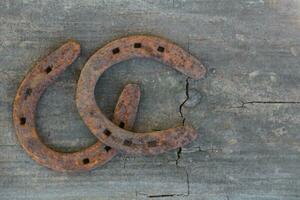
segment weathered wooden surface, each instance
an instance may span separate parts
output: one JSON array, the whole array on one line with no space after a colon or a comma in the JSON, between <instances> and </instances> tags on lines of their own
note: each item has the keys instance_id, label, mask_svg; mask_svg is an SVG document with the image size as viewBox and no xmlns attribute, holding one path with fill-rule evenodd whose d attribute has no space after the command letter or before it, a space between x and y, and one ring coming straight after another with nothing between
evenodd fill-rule
<instances>
[{"instance_id":1,"label":"weathered wooden surface","mask_svg":"<svg viewBox=\"0 0 300 200\"><path fill-rule=\"evenodd\" d=\"M261 199L265 200L282 199L296 200L300 198L300 17L300 1L285 0L226 0L222 1L200 0L138 0L96 1L92 0L76 1L39 1L33 0L13 1L5 0L0 2L0 199L147 199ZM42 58L69 38L73 38L82 44L82 53L80 59L49 88L41 100L38 110L37 125L43 140L50 146L61 151L72 151L86 147L96 141L82 122L76 109L74 98L77 78L84 63L95 50L114 38L135 33L151 34L166 37L182 46L204 62L209 70L208 77L199 81L189 80L188 90L190 98L181 110L187 122L193 124L199 131L199 138L179 153L175 151L151 157L120 155L104 166L90 172L71 174L54 172L38 165L28 157L18 144L12 124L12 102L19 83L26 73L38 59ZM151 60L132 60L117 65L107 72L99 81L95 94L100 106L108 116L112 115L114 105L123 86L129 82L141 83L142 93L141 103L135 130L146 131L167 128L183 123L178 109L185 99L186 77L171 69Z\"/></svg>"}]
</instances>

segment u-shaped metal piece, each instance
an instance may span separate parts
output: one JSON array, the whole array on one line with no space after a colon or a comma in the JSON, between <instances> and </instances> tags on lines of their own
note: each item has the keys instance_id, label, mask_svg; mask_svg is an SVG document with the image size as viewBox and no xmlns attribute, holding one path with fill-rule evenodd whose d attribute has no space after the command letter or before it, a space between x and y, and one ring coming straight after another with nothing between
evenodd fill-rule
<instances>
[{"instance_id":1,"label":"u-shaped metal piece","mask_svg":"<svg viewBox=\"0 0 300 200\"><path fill-rule=\"evenodd\" d=\"M35 125L35 113L38 102L45 89L70 65L71 65L78 56L80 52L80 45L74 41L69 41L53 52L44 59L36 64L36 65L25 77L18 88L13 107L13 119L18 139L24 150L37 162L42 165L57 171L80 171L89 170L108 162L117 152L117 150L103 144L99 141L93 145L81 151L72 153L64 153L55 151L45 145L39 137ZM118 122L123 120L125 128L129 129L133 126L139 102L140 92L139 86L134 84L129 84L124 89L120 97L115 110L114 121ZM119 108L124 108L127 112L121 112Z\"/></svg>"},{"instance_id":2,"label":"u-shaped metal piece","mask_svg":"<svg viewBox=\"0 0 300 200\"><path fill-rule=\"evenodd\" d=\"M164 39L152 36L135 35L118 39L109 43L95 53L87 62L81 72L77 87L76 98L77 107L82 118L93 134L101 141L107 145L120 149L128 153L141 154L156 154L160 153L183 146L187 144L197 137L197 131L190 126L182 126L161 131L145 133L136 133L125 130L114 124L108 119L105 116L97 105L94 96L94 89L98 79L108 68L117 63L133 58L148 58L157 60L172 67L182 73L194 79L199 79L205 75L206 70L199 60L192 56L176 45Z\"/></svg>"}]
</instances>

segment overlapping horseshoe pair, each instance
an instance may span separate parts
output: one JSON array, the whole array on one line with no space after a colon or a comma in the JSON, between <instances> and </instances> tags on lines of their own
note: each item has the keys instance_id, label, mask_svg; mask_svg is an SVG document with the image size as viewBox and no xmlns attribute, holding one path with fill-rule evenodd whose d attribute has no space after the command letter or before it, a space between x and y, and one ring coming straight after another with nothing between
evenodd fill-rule
<instances>
[{"instance_id":1,"label":"overlapping horseshoe pair","mask_svg":"<svg viewBox=\"0 0 300 200\"><path fill-rule=\"evenodd\" d=\"M26 76L19 87L15 99L13 109L13 119L19 141L27 153L36 161L40 164L57 171L78 171L89 170L98 166L102 165L111 159L116 154L118 150L133 154L143 154L148 155L162 153L169 150L178 148L189 143L197 137L196 131L190 126L182 126L165 130L146 133L135 133L127 130L131 129L134 123L138 107L140 96L140 90L138 85L130 84L126 86L120 96L115 109L113 122L106 118L97 105L94 96L94 89L97 81L104 71L113 65L122 61L134 58L152 58L170 66L192 78L198 79L204 76L206 72L205 67L195 58L187 53L182 49L169 41L157 37L137 35L139 36L130 36L113 41L97 51L87 62L81 72L77 87L76 96L76 102L79 113L83 120L90 130L100 141L93 145L81 151L72 153L66 153L58 152L46 146L39 137L35 125L35 113L38 102L45 89L79 56L80 50L80 45L74 41L70 41L63 45L37 64Z\"/></svg>"}]
</instances>

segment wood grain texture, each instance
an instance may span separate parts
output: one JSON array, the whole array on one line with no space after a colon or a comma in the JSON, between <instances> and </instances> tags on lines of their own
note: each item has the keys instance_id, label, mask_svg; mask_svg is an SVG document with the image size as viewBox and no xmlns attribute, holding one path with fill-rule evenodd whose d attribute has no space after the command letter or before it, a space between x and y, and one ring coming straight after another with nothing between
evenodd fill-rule
<instances>
[{"instance_id":1,"label":"wood grain texture","mask_svg":"<svg viewBox=\"0 0 300 200\"><path fill-rule=\"evenodd\" d=\"M162 0L70 1L5 0L0 2L0 199L18 200L23 199L68 199L213 199L220 200L254 199L265 200L282 199L295 200L300 198L300 56L300 2L293 0L238 0L211 1L205 0ZM139 131L161 130L181 124L184 118L186 123L192 124L199 132L199 138L190 145L177 152L173 151L157 156L137 156L119 155L105 166L86 173L71 174L54 172L38 165L28 157L18 144L12 122L12 104L19 82L35 63L71 37L81 43L82 49L81 57L49 88L43 96L38 107L37 126L43 140L48 146L61 151L73 151L84 148L96 141L82 122L77 111L74 98L77 80L81 69L88 58L100 47L115 38L135 33L156 35L168 38L178 44L203 61L209 72L206 78L199 81L188 80L176 71L152 60L137 59L118 64L106 72L98 82L95 92L97 102L107 116L111 118L119 94L126 83L140 83L142 92L140 108L134 130ZM186 98L186 92L190 98L182 105Z\"/></svg>"}]
</instances>

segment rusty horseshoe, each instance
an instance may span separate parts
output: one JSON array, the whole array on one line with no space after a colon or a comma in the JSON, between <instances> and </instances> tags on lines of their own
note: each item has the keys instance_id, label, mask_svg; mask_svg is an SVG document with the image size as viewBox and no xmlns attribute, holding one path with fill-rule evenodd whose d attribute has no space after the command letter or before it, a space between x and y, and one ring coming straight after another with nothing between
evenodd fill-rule
<instances>
[{"instance_id":1,"label":"rusty horseshoe","mask_svg":"<svg viewBox=\"0 0 300 200\"><path fill-rule=\"evenodd\" d=\"M206 69L199 60L192 56L176 45L164 39L152 36L136 35L118 39L109 43L97 51L86 63L81 72L77 87L76 96L76 102L78 110L83 120L90 130L100 141L109 146L119 149L128 153L139 154L157 154L169 150L178 148L187 144L197 137L197 133L195 129L187 125L160 131L145 133L135 133L122 129L124 123L120 122L118 127L108 119L105 116L97 105L94 96L94 89L97 81L104 71L113 65L122 61L134 58L148 58L157 60L172 67L182 73L192 78L197 79L203 77L206 73Z\"/></svg>"},{"instance_id":2,"label":"rusty horseshoe","mask_svg":"<svg viewBox=\"0 0 300 200\"><path fill-rule=\"evenodd\" d=\"M78 56L80 52L80 45L73 41L69 41L50 54L44 59L37 63L35 67L28 73L19 86L14 102L13 109L13 119L18 139L21 145L30 156L37 162L42 165L57 171L80 171L92 169L109 161L117 152L116 150L99 142L100 141L81 151L70 153L57 152L46 146L39 137L35 125L35 113L38 102L45 89L70 65L71 65ZM128 84L124 89L120 96L115 110L114 121L118 123L122 120L125 129L129 129L133 126L139 102L140 94L139 86L134 84ZM120 108L127 109L125 113L120 111Z\"/></svg>"}]
</instances>

